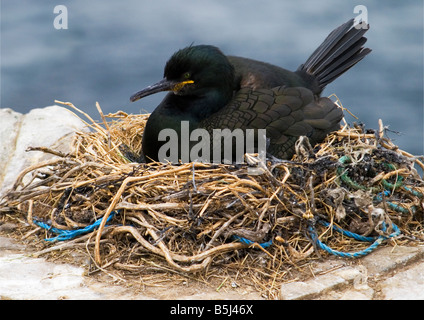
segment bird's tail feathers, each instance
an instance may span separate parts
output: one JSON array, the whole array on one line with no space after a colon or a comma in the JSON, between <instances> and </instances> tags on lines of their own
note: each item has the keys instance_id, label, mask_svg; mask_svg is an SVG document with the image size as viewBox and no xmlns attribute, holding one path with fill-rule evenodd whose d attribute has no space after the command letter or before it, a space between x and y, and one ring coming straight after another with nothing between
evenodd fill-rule
<instances>
[{"instance_id":1,"label":"bird's tail feathers","mask_svg":"<svg viewBox=\"0 0 424 320\"><path fill-rule=\"evenodd\" d=\"M331 32L319 47L311 55L304 64L300 65L297 71L299 73L305 73L313 76L316 80L321 91L329 84L361 60L372 51L371 49L362 47L368 39L363 36L369 28L368 24L364 29L361 24L359 29L354 23L354 19L351 19Z\"/></svg>"}]
</instances>

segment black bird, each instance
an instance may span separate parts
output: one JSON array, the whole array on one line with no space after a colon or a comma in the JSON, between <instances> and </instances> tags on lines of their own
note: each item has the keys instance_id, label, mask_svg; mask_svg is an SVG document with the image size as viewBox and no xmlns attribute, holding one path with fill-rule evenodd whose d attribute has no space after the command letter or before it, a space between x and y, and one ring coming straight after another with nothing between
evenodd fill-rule
<instances>
[{"instance_id":1,"label":"black bird","mask_svg":"<svg viewBox=\"0 0 424 320\"><path fill-rule=\"evenodd\" d=\"M157 140L161 129L173 129L180 135L181 121L189 121L191 131L197 128L206 128L210 133L214 129L265 129L268 142L267 153L279 158L290 159L294 153L295 143L299 136L307 136L312 145L321 142L330 132L338 130L343 113L330 99L320 96L325 87L365 57L371 50L363 47L367 39L363 35L368 29L354 24L353 18L331 32L323 42L299 68L294 72L266 63L245 58L224 55L218 48L207 45L189 46L174 53L165 66L163 80L134 94L129 100L135 101L148 95L162 91L171 91L151 114L146 124L143 136L142 151L147 161L164 161L158 158L158 151L166 142Z\"/></svg>"}]
</instances>

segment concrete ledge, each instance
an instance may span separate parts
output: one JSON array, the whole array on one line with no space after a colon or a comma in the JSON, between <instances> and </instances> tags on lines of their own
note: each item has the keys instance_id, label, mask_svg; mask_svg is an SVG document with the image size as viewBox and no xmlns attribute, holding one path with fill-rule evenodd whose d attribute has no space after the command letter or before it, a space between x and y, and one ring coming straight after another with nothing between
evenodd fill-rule
<instances>
[{"instance_id":1,"label":"concrete ledge","mask_svg":"<svg viewBox=\"0 0 424 320\"><path fill-rule=\"evenodd\" d=\"M399 246L382 248L361 259L352 260L351 266L346 266L346 260L334 259L336 267L338 262L341 268L317 276L306 281L300 281L283 284L281 288L281 299L290 300L320 299L337 300L364 299L369 300L394 299L398 300L409 299L424 299L424 245L413 247ZM324 261L321 265L329 264ZM323 268L318 265L318 269Z\"/></svg>"},{"instance_id":2,"label":"concrete ledge","mask_svg":"<svg viewBox=\"0 0 424 320\"><path fill-rule=\"evenodd\" d=\"M360 271L354 268L349 267L345 267L327 274L321 275L304 282L301 281L283 284L281 288L281 299L285 300L289 300L312 299L325 293L325 292L339 288L345 287L357 277L361 275Z\"/></svg>"},{"instance_id":3,"label":"concrete ledge","mask_svg":"<svg viewBox=\"0 0 424 320\"><path fill-rule=\"evenodd\" d=\"M134 294L131 290L90 279L84 276L86 270L82 267L78 267L68 264L62 264L49 262L42 258L33 258L24 253L25 246L17 243L11 238L0 237L0 300L5 299L33 299L37 300L44 299L52 300L63 299L93 300L104 299L153 299L140 294Z\"/></svg>"},{"instance_id":4,"label":"concrete ledge","mask_svg":"<svg viewBox=\"0 0 424 320\"><path fill-rule=\"evenodd\" d=\"M395 247L388 247L382 248L376 252L376 254L365 256L367 257L362 258L362 262L366 267L370 276L380 276L385 274L391 271L405 266L410 263L414 262L415 260L422 259L424 255L424 248L420 246L414 247L410 247L399 246Z\"/></svg>"}]
</instances>

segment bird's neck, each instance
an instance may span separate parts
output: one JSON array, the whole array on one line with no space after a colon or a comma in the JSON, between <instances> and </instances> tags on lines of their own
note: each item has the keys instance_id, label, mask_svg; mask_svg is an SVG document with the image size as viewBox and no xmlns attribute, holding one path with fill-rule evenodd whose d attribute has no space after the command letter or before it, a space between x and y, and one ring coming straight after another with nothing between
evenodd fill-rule
<instances>
[{"instance_id":1,"label":"bird's neck","mask_svg":"<svg viewBox=\"0 0 424 320\"><path fill-rule=\"evenodd\" d=\"M232 96L232 92L224 92L220 90L210 89L203 94L195 96L180 96L172 94L168 96L169 100L167 106L171 106L169 112L182 120L186 120L195 122L199 122L209 117L220 110L228 104Z\"/></svg>"},{"instance_id":2,"label":"bird's neck","mask_svg":"<svg viewBox=\"0 0 424 320\"><path fill-rule=\"evenodd\" d=\"M161 103L152 113L147 121L143 136L143 152L145 156L154 160L158 160L158 154L160 147L166 142L158 141L158 137L161 131L165 129L170 129L175 131L179 136L181 131L182 121L188 121L190 131L197 128L199 123L226 106L232 96L221 95L222 93L209 90L208 94L194 97L192 96L178 96L173 93L169 93Z\"/></svg>"}]
</instances>

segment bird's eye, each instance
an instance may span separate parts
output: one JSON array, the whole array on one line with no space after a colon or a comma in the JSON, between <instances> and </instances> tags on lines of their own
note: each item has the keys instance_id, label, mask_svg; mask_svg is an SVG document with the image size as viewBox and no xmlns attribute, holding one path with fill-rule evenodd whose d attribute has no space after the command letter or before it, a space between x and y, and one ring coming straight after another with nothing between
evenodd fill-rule
<instances>
[{"instance_id":1,"label":"bird's eye","mask_svg":"<svg viewBox=\"0 0 424 320\"><path fill-rule=\"evenodd\" d=\"M183 77L186 79L190 79L191 75L189 72L185 72L187 73L184 73Z\"/></svg>"}]
</instances>

